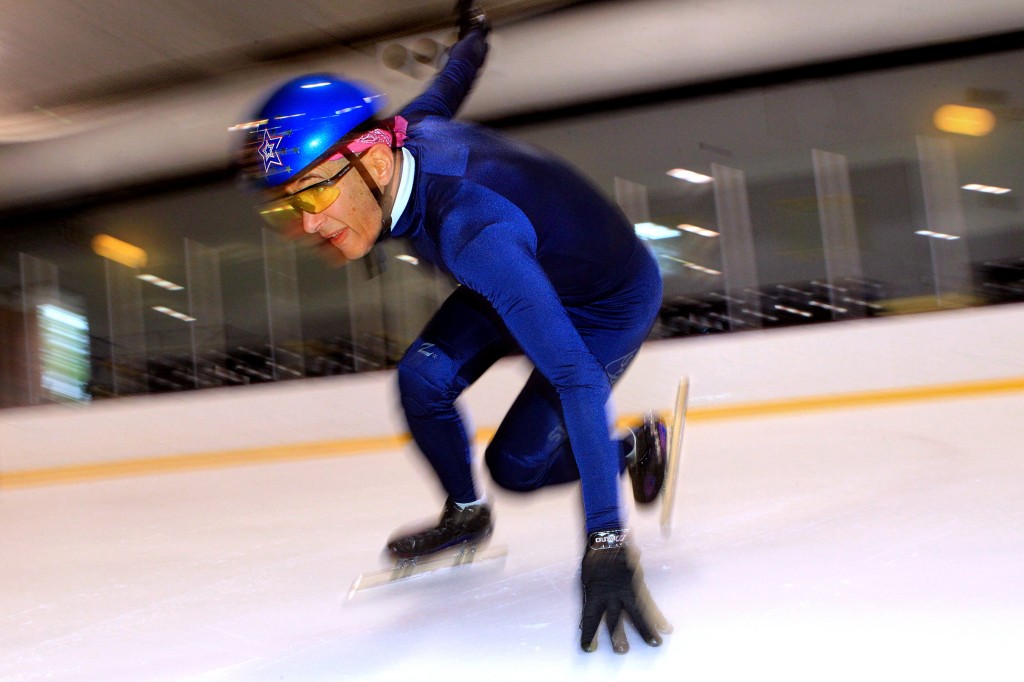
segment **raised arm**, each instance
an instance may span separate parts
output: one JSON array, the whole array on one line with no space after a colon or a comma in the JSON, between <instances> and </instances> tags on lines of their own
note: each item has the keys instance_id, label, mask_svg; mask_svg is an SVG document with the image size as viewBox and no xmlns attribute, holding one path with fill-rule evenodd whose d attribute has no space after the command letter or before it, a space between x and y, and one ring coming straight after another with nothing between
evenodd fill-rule
<instances>
[{"instance_id":1,"label":"raised arm","mask_svg":"<svg viewBox=\"0 0 1024 682\"><path fill-rule=\"evenodd\" d=\"M467 34L450 49L447 63L434 79L428 88L402 110L401 115L406 118L429 115L441 116L445 118L453 118L472 88L478 73L485 60L488 49L487 38L488 28L485 21L469 27Z\"/></svg>"}]
</instances>

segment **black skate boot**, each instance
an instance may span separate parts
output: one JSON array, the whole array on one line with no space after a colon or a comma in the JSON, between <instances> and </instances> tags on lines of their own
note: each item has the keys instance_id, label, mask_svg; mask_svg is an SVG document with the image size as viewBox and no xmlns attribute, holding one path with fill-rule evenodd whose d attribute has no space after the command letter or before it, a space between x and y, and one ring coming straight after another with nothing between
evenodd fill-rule
<instances>
[{"instance_id":1,"label":"black skate boot","mask_svg":"<svg viewBox=\"0 0 1024 682\"><path fill-rule=\"evenodd\" d=\"M634 498L639 505L651 504L657 499L663 488L667 457L667 429L664 421L649 413L645 416L643 424L634 431L635 441L635 450L626 458L627 468L631 479Z\"/></svg>"},{"instance_id":2,"label":"black skate boot","mask_svg":"<svg viewBox=\"0 0 1024 682\"><path fill-rule=\"evenodd\" d=\"M490 506L486 503L477 504L461 509L449 498L446 502L441 516L437 525L414 532L391 537L387 545L387 550L392 557L400 561L407 561L461 545L477 545L487 540L493 531Z\"/></svg>"}]
</instances>

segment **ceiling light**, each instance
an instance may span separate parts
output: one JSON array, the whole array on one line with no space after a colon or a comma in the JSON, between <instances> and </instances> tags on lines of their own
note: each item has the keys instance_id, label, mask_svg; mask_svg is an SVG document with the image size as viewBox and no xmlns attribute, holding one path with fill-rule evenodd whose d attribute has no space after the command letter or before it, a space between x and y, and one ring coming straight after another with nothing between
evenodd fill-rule
<instances>
[{"instance_id":1,"label":"ceiling light","mask_svg":"<svg viewBox=\"0 0 1024 682\"><path fill-rule=\"evenodd\" d=\"M396 256L398 260L409 263L413 265L418 265L420 260L416 257L406 254L401 254Z\"/></svg>"},{"instance_id":2,"label":"ceiling light","mask_svg":"<svg viewBox=\"0 0 1024 682\"><path fill-rule=\"evenodd\" d=\"M849 309L837 306L814 300L810 300L807 304L813 307L817 307L836 312L843 313L847 313Z\"/></svg>"},{"instance_id":3,"label":"ceiling light","mask_svg":"<svg viewBox=\"0 0 1024 682\"><path fill-rule=\"evenodd\" d=\"M938 108L933 117L933 122L936 128L945 132L973 136L984 136L988 134L994 129L996 122L995 115L987 109L967 106L947 104Z\"/></svg>"},{"instance_id":4,"label":"ceiling light","mask_svg":"<svg viewBox=\"0 0 1024 682\"><path fill-rule=\"evenodd\" d=\"M773 306L774 309L808 318L814 317L811 313L790 307L777 304Z\"/></svg>"},{"instance_id":5,"label":"ceiling light","mask_svg":"<svg viewBox=\"0 0 1024 682\"><path fill-rule=\"evenodd\" d=\"M960 240L959 236L928 230L917 230L915 234L932 238L946 240Z\"/></svg>"},{"instance_id":6,"label":"ceiling light","mask_svg":"<svg viewBox=\"0 0 1024 682\"><path fill-rule=\"evenodd\" d=\"M179 320L186 322L192 322L196 321L196 318L190 316L162 305L151 306L152 310L162 313Z\"/></svg>"},{"instance_id":7,"label":"ceiling light","mask_svg":"<svg viewBox=\"0 0 1024 682\"><path fill-rule=\"evenodd\" d=\"M665 255L665 258L680 264L684 267L706 274L713 275L722 275L720 271L716 270L688 261L671 256Z\"/></svg>"},{"instance_id":8,"label":"ceiling light","mask_svg":"<svg viewBox=\"0 0 1024 682\"><path fill-rule=\"evenodd\" d=\"M1008 188L990 186L972 183L973 184L967 184L962 186L962 189L966 190L999 195L1010 193L1012 190Z\"/></svg>"},{"instance_id":9,"label":"ceiling light","mask_svg":"<svg viewBox=\"0 0 1024 682\"><path fill-rule=\"evenodd\" d=\"M141 274L136 277L141 280L170 291L180 291L184 289L184 287L151 274Z\"/></svg>"},{"instance_id":10,"label":"ceiling light","mask_svg":"<svg viewBox=\"0 0 1024 682\"><path fill-rule=\"evenodd\" d=\"M680 236L679 231L666 226L649 222L644 222L634 224L635 232L639 238L646 240L657 240L676 237Z\"/></svg>"},{"instance_id":11,"label":"ceiling light","mask_svg":"<svg viewBox=\"0 0 1024 682\"><path fill-rule=\"evenodd\" d=\"M723 274L719 271L687 261L680 261L683 266L688 268L705 274L714 275L719 275Z\"/></svg>"},{"instance_id":12,"label":"ceiling light","mask_svg":"<svg viewBox=\"0 0 1024 682\"><path fill-rule=\"evenodd\" d=\"M685 169L675 168L667 171L667 174L675 178L696 184L705 184L713 181L713 177Z\"/></svg>"},{"instance_id":13,"label":"ceiling light","mask_svg":"<svg viewBox=\"0 0 1024 682\"><path fill-rule=\"evenodd\" d=\"M699 236L711 238L720 236L718 232L690 224L681 224L676 226L677 228L684 231L699 235Z\"/></svg>"},{"instance_id":14,"label":"ceiling light","mask_svg":"<svg viewBox=\"0 0 1024 682\"><path fill-rule=\"evenodd\" d=\"M136 246L105 234L98 234L91 241L92 250L98 255L131 268L138 268L144 266L147 261L147 255L144 250Z\"/></svg>"}]
</instances>

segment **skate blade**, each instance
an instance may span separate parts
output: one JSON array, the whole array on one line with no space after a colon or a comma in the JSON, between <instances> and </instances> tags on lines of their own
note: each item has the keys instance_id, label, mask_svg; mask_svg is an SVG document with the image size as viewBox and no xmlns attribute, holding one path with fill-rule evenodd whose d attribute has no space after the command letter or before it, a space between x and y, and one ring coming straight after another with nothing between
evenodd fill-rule
<instances>
[{"instance_id":1,"label":"skate blade","mask_svg":"<svg viewBox=\"0 0 1024 682\"><path fill-rule=\"evenodd\" d=\"M683 454L683 435L688 404L689 392L689 382L688 377L684 375L680 380L677 392L676 401L670 432L670 441L662 492L662 505L660 519L660 526L663 537L667 538L671 535L672 519L678 481L680 465Z\"/></svg>"},{"instance_id":2,"label":"skate blade","mask_svg":"<svg viewBox=\"0 0 1024 682\"><path fill-rule=\"evenodd\" d=\"M347 599L351 600L356 594L369 590L422 577L451 569L463 567L499 559L503 560L507 556L508 548L503 546L491 546L487 547L464 545L454 550L410 560L399 560L393 568L362 574L357 577L349 590Z\"/></svg>"}]
</instances>

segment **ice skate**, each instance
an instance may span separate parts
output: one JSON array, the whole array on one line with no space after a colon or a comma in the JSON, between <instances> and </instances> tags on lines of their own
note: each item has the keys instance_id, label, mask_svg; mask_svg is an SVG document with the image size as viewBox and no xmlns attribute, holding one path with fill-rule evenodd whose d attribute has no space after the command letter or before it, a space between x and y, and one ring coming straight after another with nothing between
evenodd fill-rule
<instances>
[{"instance_id":1,"label":"ice skate","mask_svg":"<svg viewBox=\"0 0 1024 682\"><path fill-rule=\"evenodd\" d=\"M645 505L653 503L660 495L664 487L668 447L668 436L665 422L649 412L645 417L642 425L633 431L635 442L634 451L626 457L627 468L632 484L633 495L638 504Z\"/></svg>"},{"instance_id":2,"label":"ice skate","mask_svg":"<svg viewBox=\"0 0 1024 682\"><path fill-rule=\"evenodd\" d=\"M459 548L461 554L467 551L475 552L477 547L487 542L493 530L490 506L485 502L461 508L449 498L446 502L442 513L437 525L409 533L400 534L391 538L387 544L387 552L399 563L414 562L418 559L445 550Z\"/></svg>"},{"instance_id":3,"label":"ice skate","mask_svg":"<svg viewBox=\"0 0 1024 682\"><path fill-rule=\"evenodd\" d=\"M386 555L394 564L391 568L359 574L348 593L349 600L360 592L397 583L402 583L454 568L485 563L489 565L503 564L508 551L506 547L485 547L495 526L490 519L490 506L483 502L461 510L450 498L445 504L437 525L412 532L400 532L388 541Z\"/></svg>"},{"instance_id":4,"label":"ice skate","mask_svg":"<svg viewBox=\"0 0 1024 682\"><path fill-rule=\"evenodd\" d=\"M400 582L450 569L504 558L508 552L506 547L485 548L493 530L490 507L487 503L476 504L461 510L450 498L446 503L437 525L409 533L397 533L387 544L386 555L395 563L392 568L382 571L376 571L358 576L349 591L349 600L360 591Z\"/></svg>"}]
</instances>

